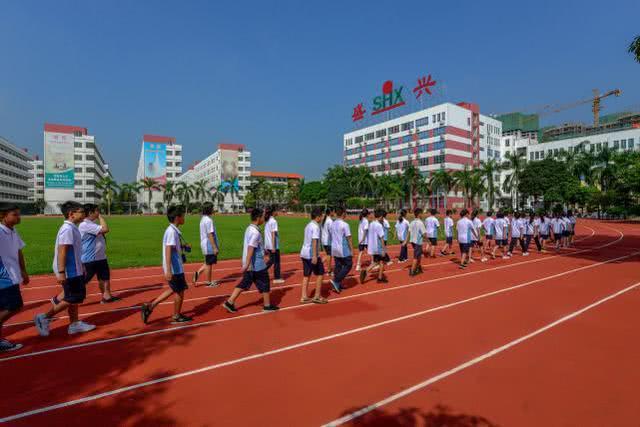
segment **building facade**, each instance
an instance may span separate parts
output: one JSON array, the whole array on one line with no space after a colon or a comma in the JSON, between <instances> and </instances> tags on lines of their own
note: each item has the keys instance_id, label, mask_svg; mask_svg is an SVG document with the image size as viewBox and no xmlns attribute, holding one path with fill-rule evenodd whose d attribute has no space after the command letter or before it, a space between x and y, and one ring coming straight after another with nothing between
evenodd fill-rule
<instances>
[{"instance_id":1,"label":"building facade","mask_svg":"<svg viewBox=\"0 0 640 427\"><path fill-rule=\"evenodd\" d=\"M151 190L151 200L149 200L149 190L143 189L138 194L137 199L139 205L143 206L145 212L155 212L158 205L163 203L163 195L162 186L167 182L175 182L181 177L183 169L182 158L182 146L176 143L175 137L157 135L145 134L142 139L141 150L136 177L139 184L146 178L149 178L155 181L157 188Z\"/></svg>"},{"instance_id":2,"label":"building facade","mask_svg":"<svg viewBox=\"0 0 640 427\"><path fill-rule=\"evenodd\" d=\"M102 192L95 184L106 177L111 175L107 164L93 135L89 135L87 128L69 125L51 124L46 123L44 127L44 199L46 203L45 214L60 214L59 205L66 201L71 200L81 203L92 203L99 204L102 197Z\"/></svg>"},{"instance_id":3,"label":"building facade","mask_svg":"<svg viewBox=\"0 0 640 427\"><path fill-rule=\"evenodd\" d=\"M258 180L262 180L267 183L275 185L287 185L291 184L295 185L299 185L304 178L304 176L299 174L291 173L276 172L258 171L251 171L251 182L257 182Z\"/></svg>"},{"instance_id":4,"label":"building facade","mask_svg":"<svg viewBox=\"0 0 640 427\"><path fill-rule=\"evenodd\" d=\"M30 197L30 201L43 200L44 198L44 164L43 160L39 159L39 156L35 156L31 162L32 168L32 173L29 181L31 193Z\"/></svg>"},{"instance_id":5,"label":"building facade","mask_svg":"<svg viewBox=\"0 0 640 427\"><path fill-rule=\"evenodd\" d=\"M251 154L243 144L232 144L220 143L216 151L204 159L193 164L177 181L192 185L198 182L203 182L208 194L207 200L215 201L219 210L223 212L234 212L240 210L244 203L251 177Z\"/></svg>"},{"instance_id":6,"label":"building facade","mask_svg":"<svg viewBox=\"0 0 640 427\"><path fill-rule=\"evenodd\" d=\"M32 157L28 154L26 150L17 147L4 138L0 136L0 202L13 203L20 204L29 202L31 194L31 185L29 180L32 176Z\"/></svg>"},{"instance_id":7,"label":"building facade","mask_svg":"<svg viewBox=\"0 0 640 427\"><path fill-rule=\"evenodd\" d=\"M499 158L495 153L499 146L502 129L501 122L491 117L480 114L479 105L470 103L444 103L344 134L343 145L344 151L343 162L345 166L352 167L362 166L369 168L374 175L389 174L400 174L410 166L414 166L425 176L442 169L452 171L479 167L482 160L486 160L489 156ZM448 194L446 207L461 208L464 204L462 194L453 191ZM440 194L431 197L428 204L432 207L445 208L445 198Z\"/></svg>"}]
</instances>

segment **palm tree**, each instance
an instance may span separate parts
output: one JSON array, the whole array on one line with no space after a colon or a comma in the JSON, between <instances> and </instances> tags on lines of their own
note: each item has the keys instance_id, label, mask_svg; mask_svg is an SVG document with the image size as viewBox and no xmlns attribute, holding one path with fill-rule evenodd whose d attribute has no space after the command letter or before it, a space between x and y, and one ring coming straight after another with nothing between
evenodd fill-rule
<instances>
[{"instance_id":1,"label":"palm tree","mask_svg":"<svg viewBox=\"0 0 640 427\"><path fill-rule=\"evenodd\" d=\"M207 184L205 180L201 180L194 182L192 186L194 198L198 201L202 201L206 198L207 190Z\"/></svg>"},{"instance_id":2,"label":"palm tree","mask_svg":"<svg viewBox=\"0 0 640 427\"><path fill-rule=\"evenodd\" d=\"M218 205L218 210L221 211L223 206L225 195L222 189L222 185L218 185L210 188L210 192L211 200L213 203Z\"/></svg>"},{"instance_id":3,"label":"palm tree","mask_svg":"<svg viewBox=\"0 0 640 427\"><path fill-rule=\"evenodd\" d=\"M474 170L471 179L471 183L469 191L469 196L472 202L478 207L480 199L487 191L487 187L485 185L485 181L486 179L481 170Z\"/></svg>"},{"instance_id":4,"label":"palm tree","mask_svg":"<svg viewBox=\"0 0 640 427\"><path fill-rule=\"evenodd\" d=\"M165 207L165 211L169 209L168 208L171 204L176 195L176 187L175 183L171 181L167 181L166 183L162 185L163 195L163 202Z\"/></svg>"},{"instance_id":5,"label":"palm tree","mask_svg":"<svg viewBox=\"0 0 640 427\"><path fill-rule=\"evenodd\" d=\"M412 210L415 209L416 200L415 198L416 190L422 178L421 174L417 168L413 166L408 166L404 171L402 178L403 188L408 196L410 205Z\"/></svg>"},{"instance_id":6,"label":"palm tree","mask_svg":"<svg viewBox=\"0 0 640 427\"><path fill-rule=\"evenodd\" d=\"M131 206L133 202L137 200L137 196L142 188L140 184L136 182L131 183L126 183L121 185L120 190L119 196L122 203L127 203L129 206L129 214L131 214Z\"/></svg>"},{"instance_id":7,"label":"palm tree","mask_svg":"<svg viewBox=\"0 0 640 427\"><path fill-rule=\"evenodd\" d=\"M155 179L146 177L140 181L141 188L148 193L148 201L147 208L151 211L151 204L153 193L153 191L157 191L160 190L160 185Z\"/></svg>"},{"instance_id":8,"label":"palm tree","mask_svg":"<svg viewBox=\"0 0 640 427\"><path fill-rule=\"evenodd\" d=\"M350 184L355 190L358 193L362 196L365 197L371 196L373 194L375 185L375 179L367 167L360 167L355 169Z\"/></svg>"},{"instance_id":9,"label":"palm tree","mask_svg":"<svg viewBox=\"0 0 640 427\"><path fill-rule=\"evenodd\" d=\"M463 170L458 170L453 173L453 177L455 180L455 188L463 192L464 206L467 207L471 207L471 199L472 187L474 184L474 172L466 164Z\"/></svg>"},{"instance_id":10,"label":"palm tree","mask_svg":"<svg viewBox=\"0 0 640 427\"><path fill-rule=\"evenodd\" d=\"M495 175L500 172L501 167L495 159L489 159L491 160L481 162L480 173L483 177L486 184L486 190L488 202L488 209L492 210L494 205L495 199L496 194L500 194L499 188L496 188L495 183Z\"/></svg>"},{"instance_id":11,"label":"palm tree","mask_svg":"<svg viewBox=\"0 0 640 427\"><path fill-rule=\"evenodd\" d=\"M430 185L432 189L436 191L436 196L439 197L440 193L444 193L444 205L446 210L448 207L448 193L454 188L455 180L451 172L444 169L439 169L431 175L430 180ZM437 199L437 203L439 207L439 199Z\"/></svg>"},{"instance_id":12,"label":"palm tree","mask_svg":"<svg viewBox=\"0 0 640 427\"><path fill-rule=\"evenodd\" d=\"M118 184L109 176L106 176L96 182L95 187L103 191L103 198L105 199L107 206L107 215L111 215L110 214L111 205L115 196L120 188Z\"/></svg>"},{"instance_id":13,"label":"palm tree","mask_svg":"<svg viewBox=\"0 0 640 427\"><path fill-rule=\"evenodd\" d=\"M595 155L595 164L592 166L594 177L597 181L602 191L605 192L613 187L616 174L616 164L614 161L614 152L608 148L604 148Z\"/></svg>"},{"instance_id":14,"label":"palm tree","mask_svg":"<svg viewBox=\"0 0 640 427\"><path fill-rule=\"evenodd\" d=\"M421 178L417 184L416 188L416 192L421 196L422 203L426 208L430 208L431 204L430 201L430 197L432 193L432 189L430 185L430 181L428 177L421 177Z\"/></svg>"},{"instance_id":15,"label":"palm tree","mask_svg":"<svg viewBox=\"0 0 640 427\"><path fill-rule=\"evenodd\" d=\"M510 172L505 178L503 185L503 190L511 195L513 201L515 195L516 204L516 208L520 208L520 201L518 195L518 187L525 165L526 160L524 155L508 152L505 154L506 160L502 165L502 169L510 171Z\"/></svg>"},{"instance_id":16,"label":"palm tree","mask_svg":"<svg viewBox=\"0 0 640 427\"><path fill-rule=\"evenodd\" d=\"M176 195L180 201L182 205L184 205L188 212L191 199L193 196L194 191L192 186L185 182L181 181L176 184Z\"/></svg>"},{"instance_id":17,"label":"palm tree","mask_svg":"<svg viewBox=\"0 0 640 427\"><path fill-rule=\"evenodd\" d=\"M630 44L627 51L633 55L635 60L640 63L640 35L634 38L634 39Z\"/></svg>"}]
</instances>

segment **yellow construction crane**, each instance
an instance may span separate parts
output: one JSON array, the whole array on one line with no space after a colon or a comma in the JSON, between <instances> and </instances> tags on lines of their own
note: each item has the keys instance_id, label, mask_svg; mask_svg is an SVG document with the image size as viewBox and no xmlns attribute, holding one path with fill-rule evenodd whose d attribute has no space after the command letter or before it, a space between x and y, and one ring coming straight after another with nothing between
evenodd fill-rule
<instances>
[{"instance_id":1,"label":"yellow construction crane","mask_svg":"<svg viewBox=\"0 0 640 427\"><path fill-rule=\"evenodd\" d=\"M592 102L592 110L594 117L594 127L597 127L599 124L599 113L601 109L600 102L603 98L613 95L617 97L621 95L621 90L616 89L609 91L604 94L600 95L598 89L593 89L594 96Z\"/></svg>"}]
</instances>

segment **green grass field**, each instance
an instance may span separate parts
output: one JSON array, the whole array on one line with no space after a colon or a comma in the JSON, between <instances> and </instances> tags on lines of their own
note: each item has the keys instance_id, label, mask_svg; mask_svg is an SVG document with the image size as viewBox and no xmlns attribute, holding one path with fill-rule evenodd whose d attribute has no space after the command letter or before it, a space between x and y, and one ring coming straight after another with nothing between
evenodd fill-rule
<instances>
[{"instance_id":1,"label":"green grass field","mask_svg":"<svg viewBox=\"0 0 640 427\"><path fill-rule=\"evenodd\" d=\"M107 237L107 255L112 268L136 267L162 265L162 237L168 223L165 216L114 216L106 218L111 230ZM17 228L26 245L24 252L29 273L34 274L50 273L57 230L62 222L62 217L23 217L22 222ZM242 253L242 242L245 229L249 222L249 215L235 216L220 215L214 217L220 241L221 250L220 259L240 258ZM301 217L279 216L278 220L280 232L282 253L295 253L299 251L303 240L303 230L309 219ZM202 258L199 242L199 216L188 216L182 230L185 240L192 245L193 251L188 256L188 262L199 262ZM357 246L357 220L349 220L354 239L354 245ZM393 227L395 221L391 220L390 244L397 243Z\"/></svg>"}]
</instances>

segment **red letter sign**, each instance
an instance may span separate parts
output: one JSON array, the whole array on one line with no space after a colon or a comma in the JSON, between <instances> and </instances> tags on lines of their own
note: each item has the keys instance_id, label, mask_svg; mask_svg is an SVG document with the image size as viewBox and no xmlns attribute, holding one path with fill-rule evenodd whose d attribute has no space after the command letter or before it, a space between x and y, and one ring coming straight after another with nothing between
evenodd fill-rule
<instances>
[{"instance_id":1,"label":"red letter sign","mask_svg":"<svg viewBox=\"0 0 640 427\"><path fill-rule=\"evenodd\" d=\"M424 90L427 94L431 95L432 93L429 88L432 86L435 86L436 82L432 78L430 73L426 79L424 76L422 78L418 78L417 82L417 86L413 90L414 94L416 95L416 99L420 98Z\"/></svg>"}]
</instances>

